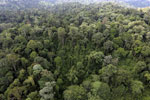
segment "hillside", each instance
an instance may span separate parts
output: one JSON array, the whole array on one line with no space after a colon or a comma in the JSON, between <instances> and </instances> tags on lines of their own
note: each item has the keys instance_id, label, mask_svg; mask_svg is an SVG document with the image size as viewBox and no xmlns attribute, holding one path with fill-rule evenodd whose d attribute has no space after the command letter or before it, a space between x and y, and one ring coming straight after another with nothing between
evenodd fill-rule
<instances>
[{"instance_id":1,"label":"hillside","mask_svg":"<svg viewBox=\"0 0 150 100\"><path fill-rule=\"evenodd\" d=\"M150 7L146 7L145 8L141 8L137 9L140 11L141 10L144 12L149 12L150 11Z\"/></svg>"},{"instance_id":2,"label":"hillside","mask_svg":"<svg viewBox=\"0 0 150 100\"><path fill-rule=\"evenodd\" d=\"M57 2L77 2L89 4L90 3L94 3L107 2L114 1L112 2L117 2L121 4L121 3L125 3L132 6L137 7L146 7L150 6L150 0L57 0Z\"/></svg>"},{"instance_id":3,"label":"hillside","mask_svg":"<svg viewBox=\"0 0 150 100\"><path fill-rule=\"evenodd\" d=\"M49 9L37 9L31 8L27 10L16 10L12 11L6 10L0 11L0 84L0 100L150 100L150 50L150 13L145 12L134 9L124 7L110 3L104 4L97 4L85 5L77 3L71 3L67 4L62 4L54 5Z\"/></svg>"},{"instance_id":4,"label":"hillside","mask_svg":"<svg viewBox=\"0 0 150 100\"><path fill-rule=\"evenodd\" d=\"M130 5L130 6L139 8L148 7L150 6L150 1L148 0L1 0L0 3L0 8L4 8L17 9L23 9L32 8L47 7L52 6L54 4L60 4L65 3L76 2L84 4L98 3L107 2L112 2L119 3L119 5Z\"/></svg>"}]
</instances>

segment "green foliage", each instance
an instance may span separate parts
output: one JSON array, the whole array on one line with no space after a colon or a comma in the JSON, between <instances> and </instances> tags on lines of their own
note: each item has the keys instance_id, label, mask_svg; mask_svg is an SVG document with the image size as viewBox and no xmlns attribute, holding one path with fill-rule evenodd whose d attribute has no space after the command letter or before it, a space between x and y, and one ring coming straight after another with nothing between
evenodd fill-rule
<instances>
[{"instance_id":1,"label":"green foliage","mask_svg":"<svg viewBox=\"0 0 150 100\"><path fill-rule=\"evenodd\" d=\"M58 38L62 44L63 45L65 41L65 35L66 33L64 28L60 27L59 29L58 27Z\"/></svg>"},{"instance_id":2,"label":"green foliage","mask_svg":"<svg viewBox=\"0 0 150 100\"><path fill-rule=\"evenodd\" d=\"M102 63L104 55L103 52L98 51L100 52L93 51L89 54L91 55L88 55L88 61L92 66L93 64L93 68L95 65L100 65Z\"/></svg>"},{"instance_id":3,"label":"green foliage","mask_svg":"<svg viewBox=\"0 0 150 100\"><path fill-rule=\"evenodd\" d=\"M134 72L137 73L143 73L141 72L147 68L145 67L147 67L145 62L143 61L138 61L135 67L134 68Z\"/></svg>"},{"instance_id":4,"label":"green foliage","mask_svg":"<svg viewBox=\"0 0 150 100\"><path fill-rule=\"evenodd\" d=\"M0 66L0 100L143 100L149 100L150 92L149 94L150 86L150 47L149 43L150 41L150 13L130 8L125 8L112 3L84 5L76 3L70 3L68 4L60 4L51 6L47 9L37 9L17 10L1 10L0 13Z\"/></svg>"},{"instance_id":5,"label":"green foliage","mask_svg":"<svg viewBox=\"0 0 150 100\"><path fill-rule=\"evenodd\" d=\"M40 64L37 64L33 66L33 74L36 75L41 73L43 69Z\"/></svg>"},{"instance_id":6,"label":"green foliage","mask_svg":"<svg viewBox=\"0 0 150 100\"><path fill-rule=\"evenodd\" d=\"M68 87L68 89L64 91L63 95L64 93L64 99L67 100L85 100L86 98L86 93L84 88L83 87L74 85L75 86L73 86Z\"/></svg>"},{"instance_id":7,"label":"green foliage","mask_svg":"<svg viewBox=\"0 0 150 100\"><path fill-rule=\"evenodd\" d=\"M55 58L54 61L55 62L57 67L61 67L62 65L62 61L61 56L60 58L59 56Z\"/></svg>"},{"instance_id":8,"label":"green foliage","mask_svg":"<svg viewBox=\"0 0 150 100\"><path fill-rule=\"evenodd\" d=\"M131 86L132 92L134 95L138 95L141 94L144 89L143 83L140 81L135 80L131 82Z\"/></svg>"},{"instance_id":9,"label":"green foliage","mask_svg":"<svg viewBox=\"0 0 150 100\"><path fill-rule=\"evenodd\" d=\"M55 94L53 90L54 86L55 86L55 82L47 82L46 84L45 82L45 87L39 91L41 98L40 100L54 100L54 94Z\"/></svg>"},{"instance_id":10,"label":"green foliage","mask_svg":"<svg viewBox=\"0 0 150 100\"><path fill-rule=\"evenodd\" d=\"M99 73L102 80L107 83L112 84L111 81L112 83L114 79L113 79L117 73L117 71L118 71L116 66L110 64L110 65L107 66L102 68L103 69L99 70Z\"/></svg>"},{"instance_id":11,"label":"green foliage","mask_svg":"<svg viewBox=\"0 0 150 100\"><path fill-rule=\"evenodd\" d=\"M35 59L38 55L34 50L32 53L31 51L30 58L34 60L34 57Z\"/></svg>"},{"instance_id":12,"label":"green foliage","mask_svg":"<svg viewBox=\"0 0 150 100\"><path fill-rule=\"evenodd\" d=\"M34 58L34 63L40 64L42 67L46 69L50 69L51 67L50 61L49 63L48 60L42 57L36 56L38 57Z\"/></svg>"},{"instance_id":13,"label":"green foliage","mask_svg":"<svg viewBox=\"0 0 150 100\"><path fill-rule=\"evenodd\" d=\"M103 99L104 100L109 100L111 96L110 97L111 93L110 95L110 89L108 85L108 84L98 81L91 83L91 91L92 95L96 95Z\"/></svg>"},{"instance_id":14,"label":"green foliage","mask_svg":"<svg viewBox=\"0 0 150 100\"><path fill-rule=\"evenodd\" d=\"M38 81L38 82L40 86L40 88L43 88L46 82L50 82L55 80L54 79L53 75L50 71L44 70L41 72L41 77Z\"/></svg>"},{"instance_id":15,"label":"green foliage","mask_svg":"<svg viewBox=\"0 0 150 100\"><path fill-rule=\"evenodd\" d=\"M24 80L25 78L26 70L23 69L19 71L19 75L18 76L19 80Z\"/></svg>"},{"instance_id":16,"label":"green foliage","mask_svg":"<svg viewBox=\"0 0 150 100\"><path fill-rule=\"evenodd\" d=\"M26 58L22 57L21 59L21 63L24 68L26 68L29 62Z\"/></svg>"},{"instance_id":17,"label":"green foliage","mask_svg":"<svg viewBox=\"0 0 150 100\"><path fill-rule=\"evenodd\" d=\"M127 56L128 52L123 49L125 48L118 48L114 53L115 58L116 57L125 58Z\"/></svg>"},{"instance_id":18,"label":"green foliage","mask_svg":"<svg viewBox=\"0 0 150 100\"><path fill-rule=\"evenodd\" d=\"M114 49L113 42L108 40L108 41L105 42L103 46L105 51L108 53L112 51Z\"/></svg>"},{"instance_id":19,"label":"green foliage","mask_svg":"<svg viewBox=\"0 0 150 100\"><path fill-rule=\"evenodd\" d=\"M33 79L33 76L29 76L23 83L23 84L27 84L33 86L35 86L35 83Z\"/></svg>"},{"instance_id":20,"label":"green foliage","mask_svg":"<svg viewBox=\"0 0 150 100\"><path fill-rule=\"evenodd\" d=\"M142 55L145 57L146 57L150 56L150 50L149 52L150 47L148 46L144 46L141 51Z\"/></svg>"},{"instance_id":21,"label":"green foliage","mask_svg":"<svg viewBox=\"0 0 150 100\"><path fill-rule=\"evenodd\" d=\"M30 100L39 100L38 92L37 91L33 91L35 92L32 92L26 96L28 97L27 100L29 99Z\"/></svg>"},{"instance_id":22,"label":"green foliage","mask_svg":"<svg viewBox=\"0 0 150 100\"><path fill-rule=\"evenodd\" d=\"M40 43L42 42L38 42L34 40L30 40L27 44L27 48L31 49L32 50L37 50L35 51L42 49L43 47L44 46Z\"/></svg>"}]
</instances>

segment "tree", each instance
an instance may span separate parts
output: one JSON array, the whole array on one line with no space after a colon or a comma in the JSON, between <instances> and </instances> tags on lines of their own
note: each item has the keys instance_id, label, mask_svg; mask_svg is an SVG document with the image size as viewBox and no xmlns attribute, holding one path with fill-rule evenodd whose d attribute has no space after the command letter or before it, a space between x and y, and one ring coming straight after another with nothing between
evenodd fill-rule
<instances>
[{"instance_id":1,"label":"tree","mask_svg":"<svg viewBox=\"0 0 150 100\"><path fill-rule=\"evenodd\" d=\"M45 87L39 91L39 95L40 93L41 99L39 100L54 100L54 96L55 92L54 93L55 82L53 81L54 82L49 82L45 83Z\"/></svg>"},{"instance_id":2,"label":"tree","mask_svg":"<svg viewBox=\"0 0 150 100\"><path fill-rule=\"evenodd\" d=\"M132 93L136 96L140 94L141 94L144 89L143 83L142 82L137 80L133 80L131 83L131 85Z\"/></svg>"},{"instance_id":3,"label":"tree","mask_svg":"<svg viewBox=\"0 0 150 100\"><path fill-rule=\"evenodd\" d=\"M85 89L83 87L75 85L71 86L70 86L64 91L63 96L64 94L64 100L86 100L87 96L86 95Z\"/></svg>"},{"instance_id":4,"label":"tree","mask_svg":"<svg viewBox=\"0 0 150 100\"><path fill-rule=\"evenodd\" d=\"M15 40L15 44L16 43L26 44L27 42L26 38L21 35L17 36L16 35L14 42Z\"/></svg>"},{"instance_id":5,"label":"tree","mask_svg":"<svg viewBox=\"0 0 150 100\"><path fill-rule=\"evenodd\" d=\"M132 35L127 33L121 36L121 37L124 43L124 48L126 49L130 49L133 43L133 37L131 36Z\"/></svg>"},{"instance_id":6,"label":"tree","mask_svg":"<svg viewBox=\"0 0 150 100\"><path fill-rule=\"evenodd\" d=\"M2 94L0 94L0 98L1 100L5 100L6 99L4 95Z\"/></svg>"},{"instance_id":7,"label":"tree","mask_svg":"<svg viewBox=\"0 0 150 100\"><path fill-rule=\"evenodd\" d=\"M88 100L104 100L99 96L95 95L91 95L89 92L88 96Z\"/></svg>"},{"instance_id":8,"label":"tree","mask_svg":"<svg viewBox=\"0 0 150 100\"><path fill-rule=\"evenodd\" d=\"M113 39L113 42L118 45L118 46L123 47L123 42L121 38L122 37L117 37Z\"/></svg>"},{"instance_id":9,"label":"tree","mask_svg":"<svg viewBox=\"0 0 150 100\"><path fill-rule=\"evenodd\" d=\"M55 57L55 53L53 52L48 52L47 55L49 61L52 62L53 62L53 60ZM55 60L54 59L54 61L55 61Z\"/></svg>"},{"instance_id":10,"label":"tree","mask_svg":"<svg viewBox=\"0 0 150 100\"><path fill-rule=\"evenodd\" d=\"M71 82L72 85L74 83L75 85L78 81L77 73L78 75L78 73L74 66L69 70L69 71L67 75L67 80L68 78L69 82Z\"/></svg>"},{"instance_id":11,"label":"tree","mask_svg":"<svg viewBox=\"0 0 150 100\"><path fill-rule=\"evenodd\" d=\"M22 93L25 93L26 89L27 90L24 86L20 87L16 86L18 87L15 87L9 90L7 97L7 100L11 100L14 99L19 100L24 96L22 95L27 95Z\"/></svg>"},{"instance_id":12,"label":"tree","mask_svg":"<svg viewBox=\"0 0 150 100\"><path fill-rule=\"evenodd\" d=\"M49 49L51 48L51 41L49 40L44 40L44 48Z\"/></svg>"},{"instance_id":13,"label":"tree","mask_svg":"<svg viewBox=\"0 0 150 100\"><path fill-rule=\"evenodd\" d=\"M118 99L123 100L124 97L123 96L127 93L127 89L123 84L121 85L120 85L116 87L112 88L112 93L111 91L112 95L112 98L117 99L115 98L120 98Z\"/></svg>"},{"instance_id":14,"label":"tree","mask_svg":"<svg viewBox=\"0 0 150 100\"><path fill-rule=\"evenodd\" d=\"M95 33L92 37L92 41L95 45L95 46L99 47L103 45L102 44L105 40L105 39L102 33L98 32L100 33Z\"/></svg>"},{"instance_id":15,"label":"tree","mask_svg":"<svg viewBox=\"0 0 150 100\"><path fill-rule=\"evenodd\" d=\"M21 81L23 81L25 78L26 71L23 69L22 68L19 72L18 79Z\"/></svg>"},{"instance_id":16,"label":"tree","mask_svg":"<svg viewBox=\"0 0 150 100\"><path fill-rule=\"evenodd\" d=\"M128 52L123 49L125 48L119 48L115 51L114 52L114 56L116 57L125 58L127 56Z\"/></svg>"},{"instance_id":17,"label":"tree","mask_svg":"<svg viewBox=\"0 0 150 100\"><path fill-rule=\"evenodd\" d=\"M38 56L34 58L34 62L41 65L44 69L50 69L51 67L51 63L47 61L48 60L42 57Z\"/></svg>"},{"instance_id":18,"label":"tree","mask_svg":"<svg viewBox=\"0 0 150 100\"><path fill-rule=\"evenodd\" d=\"M42 72L43 68L43 66L42 68L40 64L37 64L33 66L33 74L36 75L40 74Z\"/></svg>"},{"instance_id":19,"label":"tree","mask_svg":"<svg viewBox=\"0 0 150 100\"><path fill-rule=\"evenodd\" d=\"M76 36L74 35L78 34L78 28L73 26L71 26L69 32L69 33L71 36ZM74 37L72 37L72 38L73 38Z\"/></svg>"},{"instance_id":20,"label":"tree","mask_svg":"<svg viewBox=\"0 0 150 100\"><path fill-rule=\"evenodd\" d=\"M47 1L57 2L62 0L4 0L0 0L0 100L75 100L140 100L145 99L149 100L150 80L150 25L150 13L146 11L126 8L117 5L113 3L84 5L85 4L74 3L54 5L48 6ZM11 9L5 9L8 3L1 5L1 1L12 1L14 6L10 6ZM99 0L80 0L81 2L87 2L91 1L91 3ZM21 1L26 1L25 7L23 6ZM64 0L62 1L78 1L78 0ZM42 1L39 6L38 1ZM34 7L30 7L31 3ZM36 9L38 5L38 9Z\"/></svg>"},{"instance_id":21,"label":"tree","mask_svg":"<svg viewBox=\"0 0 150 100\"><path fill-rule=\"evenodd\" d=\"M134 53L137 55L141 55L141 51L142 51L143 44L140 40L136 40L133 45Z\"/></svg>"},{"instance_id":22,"label":"tree","mask_svg":"<svg viewBox=\"0 0 150 100\"><path fill-rule=\"evenodd\" d=\"M83 81L81 86L88 92L90 92L91 86L91 80L85 80Z\"/></svg>"},{"instance_id":23,"label":"tree","mask_svg":"<svg viewBox=\"0 0 150 100\"><path fill-rule=\"evenodd\" d=\"M145 62L141 61L138 61L135 67L134 66L134 71L136 75L138 75L144 71L147 67Z\"/></svg>"},{"instance_id":24,"label":"tree","mask_svg":"<svg viewBox=\"0 0 150 100\"><path fill-rule=\"evenodd\" d=\"M11 47L13 43L12 34L10 32L6 31L5 31L1 33L0 36L1 41L1 45L3 48L7 48Z\"/></svg>"},{"instance_id":25,"label":"tree","mask_svg":"<svg viewBox=\"0 0 150 100\"><path fill-rule=\"evenodd\" d=\"M54 60L55 63L57 67L61 67L62 65L62 61L61 57L57 56Z\"/></svg>"},{"instance_id":26,"label":"tree","mask_svg":"<svg viewBox=\"0 0 150 100\"><path fill-rule=\"evenodd\" d=\"M24 68L26 68L27 67L29 62L26 58L22 57L21 59L21 63Z\"/></svg>"},{"instance_id":27,"label":"tree","mask_svg":"<svg viewBox=\"0 0 150 100\"><path fill-rule=\"evenodd\" d=\"M149 32L145 34L145 37L148 42L150 38L150 32Z\"/></svg>"},{"instance_id":28,"label":"tree","mask_svg":"<svg viewBox=\"0 0 150 100\"><path fill-rule=\"evenodd\" d=\"M12 66L14 71L17 71L18 64L19 60L20 60L19 55L13 54L8 54L6 57L8 62L8 66Z\"/></svg>"},{"instance_id":29,"label":"tree","mask_svg":"<svg viewBox=\"0 0 150 100\"><path fill-rule=\"evenodd\" d=\"M144 75L144 77L145 77L148 84L150 83L150 73L148 72L147 71Z\"/></svg>"},{"instance_id":30,"label":"tree","mask_svg":"<svg viewBox=\"0 0 150 100\"><path fill-rule=\"evenodd\" d=\"M33 76L28 76L28 78L22 83L26 85L33 86L34 87L35 86L35 82L33 78Z\"/></svg>"},{"instance_id":31,"label":"tree","mask_svg":"<svg viewBox=\"0 0 150 100\"><path fill-rule=\"evenodd\" d=\"M105 56L104 59L103 65L105 66L106 65L112 64L112 56L110 54L109 56Z\"/></svg>"},{"instance_id":32,"label":"tree","mask_svg":"<svg viewBox=\"0 0 150 100\"><path fill-rule=\"evenodd\" d=\"M104 55L103 52L98 51L100 52L93 51L89 54L91 55L88 55L88 59L90 63L97 64L101 65L100 64L102 63Z\"/></svg>"},{"instance_id":33,"label":"tree","mask_svg":"<svg viewBox=\"0 0 150 100\"><path fill-rule=\"evenodd\" d=\"M27 95L28 99L26 100L30 99L28 100L38 100L38 96L39 98L38 94L39 96L38 91L33 91L35 92L32 92Z\"/></svg>"},{"instance_id":34,"label":"tree","mask_svg":"<svg viewBox=\"0 0 150 100\"><path fill-rule=\"evenodd\" d=\"M104 51L105 49L106 53L110 53L114 48L113 46L113 42L108 40L108 41L105 42L103 46L104 46Z\"/></svg>"},{"instance_id":35,"label":"tree","mask_svg":"<svg viewBox=\"0 0 150 100\"><path fill-rule=\"evenodd\" d=\"M74 46L76 42L77 36L79 35L79 31L78 27L71 26L69 30L69 36L72 44L70 44Z\"/></svg>"},{"instance_id":36,"label":"tree","mask_svg":"<svg viewBox=\"0 0 150 100\"><path fill-rule=\"evenodd\" d=\"M51 72L51 71L46 70L42 70L42 72L40 74L40 80L39 78L38 83L41 89L42 88L43 88L46 82L50 82L54 81L54 77L52 73Z\"/></svg>"},{"instance_id":37,"label":"tree","mask_svg":"<svg viewBox=\"0 0 150 100\"><path fill-rule=\"evenodd\" d=\"M43 48L43 44L40 43L42 42L38 42L34 40L30 40L27 44L27 48L28 48L34 51L37 51Z\"/></svg>"},{"instance_id":38,"label":"tree","mask_svg":"<svg viewBox=\"0 0 150 100\"><path fill-rule=\"evenodd\" d=\"M35 58L38 56L37 52L33 51L32 51L30 55L30 57L33 61L34 59Z\"/></svg>"},{"instance_id":39,"label":"tree","mask_svg":"<svg viewBox=\"0 0 150 100\"><path fill-rule=\"evenodd\" d=\"M97 28L99 32L103 32L106 28L106 25L104 23L98 22L97 24Z\"/></svg>"},{"instance_id":40,"label":"tree","mask_svg":"<svg viewBox=\"0 0 150 100\"><path fill-rule=\"evenodd\" d=\"M145 57L146 57L150 56L150 50L149 52L150 48L149 46L143 46L142 51L141 49L141 54Z\"/></svg>"},{"instance_id":41,"label":"tree","mask_svg":"<svg viewBox=\"0 0 150 100\"><path fill-rule=\"evenodd\" d=\"M116 75L118 70L116 66L110 64L110 65L107 66L102 68L102 69L99 70L100 77L102 81L107 83L113 85L114 79Z\"/></svg>"},{"instance_id":42,"label":"tree","mask_svg":"<svg viewBox=\"0 0 150 100\"><path fill-rule=\"evenodd\" d=\"M105 100L109 100L110 98L110 89L108 85L108 84L98 81L91 83L91 93L94 95L96 95Z\"/></svg>"},{"instance_id":43,"label":"tree","mask_svg":"<svg viewBox=\"0 0 150 100\"><path fill-rule=\"evenodd\" d=\"M58 38L61 42L63 46L64 45L65 39L65 37L66 33L64 28L60 27L59 29L58 27Z\"/></svg>"},{"instance_id":44,"label":"tree","mask_svg":"<svg viewBox=\"0 0 150 100\"><path fill-rule=\"evenodd\" d=\"M77 76L80 83L81 81L82 80L86 77L86 70L87 70L83 64L83 62L77 62L76 66L77 74Z\"/></svg>"},{"instance_id":45,"label":"tree","mask_svg":"<svg viewBox=\"0 0 150 100\"><path fill-rule=\"evenodd\" d=\"M38 26L34 26L34 28L32 28L32 31L30 33L31 36L33 37L42 35L43 29L42 28Z\"/></svg>"},{"instance_id":46,"label":"tree","mask_svg":"<svg viewBox=\"0 0 150 100\"><path fill-rule=\"evenodd\" d=\"M18 30L20 34L21 32L21 35L25 37L30 35L28 34L30 33L32 29L31 28L31 24L24 24L26 25L22 25Z\"/></svg>"},{"instance_id":47,"label":"tree","mask_svg":"<svg viewBox=\"0 0 150 100\"><path fill-rule=\"evenodd\" d=\"M11 83L13 82L14 78L13 73L10 71L6 71L9 70L10 69L5 68L1 68L1 70L0 77L1 75L0 82L0 92L3 93L5 92L3 91L7 91L6 90ZM6 69L7 69L7 70L6 70Z\"/></svg>"}]
</instances>

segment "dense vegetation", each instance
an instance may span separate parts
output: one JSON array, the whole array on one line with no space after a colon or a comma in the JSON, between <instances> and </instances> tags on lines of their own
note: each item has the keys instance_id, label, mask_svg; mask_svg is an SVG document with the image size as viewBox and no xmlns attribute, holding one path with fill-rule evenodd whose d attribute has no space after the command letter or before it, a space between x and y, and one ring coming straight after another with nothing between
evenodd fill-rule
<instances>
[{"instance_id":1,"label":"dense vegetation","mask_svg":"<svg viewBox=\"0 0 150 100\"><path fill-rule=\"evenodd\" d=\"M39 10L35 9L18 11L0 11L0 78L0 100L150 100L150 26L150 13L121 7L117 5L109 4L96 4L90 5L72 4L68 4L58 5L46 10Z\"/></svg>"},{"instance_id":2,"label":"dense vegetation","mask_svg":"<svg viewBox=\"0 0 150 100\"><path fill-rule=\"evenodd\" d=\"M53 4L57 4L68 3L73 2L85 4L97 3L108 2L112 2L119 3L119 4L127 6L127 5L138 8L147 7L149 6L150 8L150 0L0 0L0 9L3 8L1 9L5 8L9 8L7 7L14 9L20 9L24 8L22 9L31 8L36 8L48 6L52 6Z\"/></svg>"}]
</instances>

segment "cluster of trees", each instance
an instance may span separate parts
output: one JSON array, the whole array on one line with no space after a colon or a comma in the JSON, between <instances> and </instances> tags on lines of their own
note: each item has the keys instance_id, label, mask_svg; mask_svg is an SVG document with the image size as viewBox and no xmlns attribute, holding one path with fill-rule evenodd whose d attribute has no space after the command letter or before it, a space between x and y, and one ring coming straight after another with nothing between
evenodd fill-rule
<instances>
[{"instance_id":1,"label":"cluster of trees","mask_svg":"<svg viewBox=\"0 0 150 100\"><path fill-rule=\"evenodd\" d=\"M150 47L150 14L147 12L139 11L135 9L130 9L111 4L100 5L100 4L87 5L75 4L74 3L69 5L59 5L47 10L43 10L21 11L20 16L14 17L14 21L10 22L4 19L0 19L3 24L6 24L6 27L2 25L5 28L1 28L0 32L0 100L150 100ZM14 13L3 13L7 17ZM7 27L8 22L11 26Z\"/></svg>"},{"instance_id":2,"label":"cluster of trees","mask_svg":"<svg viewBox=\"0 0 150 100\"><path fill-rule=\"evenodd\" d=\"M1 0L0 3L1 7L0 5L0 9L10 8L13 9L21 9L36 8L36 9L40 7L40 8L44 8L42 7L46 8L50 7L54 5L66 3L78 3L85 4L100 3L106 3L110 2L117 3L124 6L128 7L132 7L139 8L149 7L150 3L150 1L148 0L25 0L27 1L21 0Z\"/></svg>"}]
</instances>

